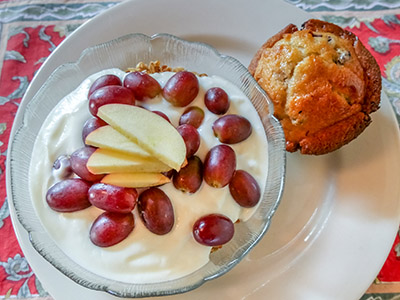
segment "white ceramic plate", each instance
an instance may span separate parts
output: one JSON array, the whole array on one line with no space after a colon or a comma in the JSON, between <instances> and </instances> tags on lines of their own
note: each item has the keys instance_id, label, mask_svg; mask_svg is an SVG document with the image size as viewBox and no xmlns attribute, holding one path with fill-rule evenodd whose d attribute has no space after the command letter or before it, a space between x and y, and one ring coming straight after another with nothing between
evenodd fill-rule
<instances>
[{"instance_id":1,"label":"white ceramic plate","mask_svg":"<svg viewBox=\"0 0 400 300\"><path fill-rule=\"evenodd\" d=\"M281 204L266 236L237 267L227 274L189 293L167 297L173 299L279 299L327 299L356 300L364 293L379 271L389 252L399 225L400 207L400 143L398 127L387 97L383 95L381 110L373 114L373 122L359 138L340 150L328 155L317 157L302 156L298 154L288 154L286 187ZM189 40L206 42L226 54L234 56L247 65L259 46L270 36L289 23L300 24L311 16L284 2L276 0L206 0L198 1L176 0L137 0L124 2L93 19L79 28L55 50L37 74L24 97L21 106L25 106L53 70L61 64L77 60L83 49L128 33L137 32L148 34L167 32ZM83 299L92 300L106 300L115 298L107 294L86 289L74 283L51 266L32 248L26 233L16 219L12 201L9 201L12 220L22 249L34 271L50 294L57 300ZM21 115L17 113L14 129L21 121Z\"/></svg>"}]
</instances>

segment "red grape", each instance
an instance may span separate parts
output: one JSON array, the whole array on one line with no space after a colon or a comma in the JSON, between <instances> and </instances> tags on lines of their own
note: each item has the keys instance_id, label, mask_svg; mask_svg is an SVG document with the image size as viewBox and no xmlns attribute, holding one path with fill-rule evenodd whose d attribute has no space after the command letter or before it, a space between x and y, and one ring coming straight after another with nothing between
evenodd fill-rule
<instances>
[{"instance_id":1,"label":"red grape","mask_svg":"<svg viewBox=\"0 0 400 300\"><path fill-rule=\"evenodd\" d=\"M155 97L160 94L162 89L158 81L149 75L145 73L141 72L129 72L125 77L123 82L124 86L132 90L134 94L136 100L143 101L141 100L151 99Z\"/></svg>"},{"instance_id":2,"label":"red grape","mask_svg":"<svg viewBox=\"0 0 400 300\"><path fill-rule=\"evenodd\" d=\"M181 116L179 121L179 125L186 124L192 125L196 128L198 128L201 124L204 118L204 111L199 107L195 106L191 106L186 109L185 110Z\"/></svg>"},{"instance_id":3,"label":"red grape","mask_svg":"<svg viewBox=\"0 0 400 300\"><path fill-rule=\"evenodd\" d=\"M160 111L154 110L156 111L151 111L154 113L162 117L169 122L170 122L170 120L166 114Z\"/></svg>"},{"instance_id":4,"label":"red grape","mask_svg":"<svg viewBox=\"0 0 400 300\"><path fill-rule=\"evenodd\" d=\"M61 155L54 161L53 166L53 171L55 171L58 173L60 178L65 179L71 176L73 172L71 166L71 164L69 156L65 155Z\"/></svg>"},{"instance_id":5,"label":"red grape","mask_svg":"<svg viewBox=\"0 0 400 300\"><path fill-rule=\"evenodd\" d=\"M237 203L243 207L253 207L259 202L260 198L260 189L258 184L254 177L247 172L243 170L236 170L229 184L229 189L231 194L233 198Z\"/></svg>"},{"instance_id":6,"label":"red grape","mask_svg":"<svg viewBox=\"0 0 400 300\"><path fill-rule=\"evenodd\" d=\"M241 116L237 115L226 115L218 119L213 123L212 128L216 137L223 143L232 144L238 143L248 138L252 131L252 127L249 121L245 118Z\"/></svg>"},{"instance_id":7,"label":"red grape","mask_svg":"<svg viewBox=\"0 0 400 300\"><path fill-rule=\"evenodd\" d=\"M193 227L193 235L196 241L203 245L210 246L219 246L224 244L230 241L234 234L234 225L232 221L227 217L221 214L209 214L198 219L195 223Z\"/></svg>"},{"instance_id":8,"label":"red grape","mask_svg":"<svg viewBox=\"0 0 400 300\"><path fill-rule=\"evenodd\" d=\"M89 235L92 242L96 245L100 247L108 247L116 244L120 242L126 238L130 234L134 228L135 224L133 214L129 213L125 214L109 212L104 212L96 218L91 227Z\"/></svg>"},{"instance_id":9,"label":"red grape","mask_svg":"<svg viewBox=\"0 0 400 300\"><path fill-rule=\"evenodd\" d=\"M49 206L54 210L60 212L72 212L84 209L92 205L89 201L87 195L90 187L90 183L78 178L73 178L61 181L53 185L47 192L46 196L46 200Z\"/></svg>"},{"instance_id":10,"label":"red grape","mask_svg":"<svg viewBox=\"0 0 400 300\"><path fill-rule=\"evenodd\" d=\"M111 74L108 74L101 76L94 81L91 86L88 93L88 97L96 90L102 87L107 86L116 85L120 86L122 85L122 81L121 80L118 76Z\"/></svg>"},{"instance_id":11,"label":"red grape","mask_svg":"<svg viewBox=\"0 0 400 300\"><path fill-rule=\"evenodd\" d=\"M87 163L90 156L95 152L96 148L87 146L86 146L79 149L72 153L70 157L71 165L73 172L83 179L89 181L93 182L100 181L104 176L104 174L94 174L90 172L87 168Z\"/></svg>"},{"instance_id":12,"label":"red grape","mask_svg":"<svg viewBox=\"0 0 400 300\"><path fill-rule=\"evenodd\" d=\"M89 98L89 110L93 116L97 116L97 112L99 107L106 104L117 103L133 105L135 104L135 98L133 92L129 89L125 87L121 86L106 86L101 88L94 91Z\"/></svg>"},{"instance_id":13,"label":"red grape","mask_svg":"<svg viewBox=\"0 0 400 300\"><path fill-rule=\"evenodd\" d=\"M99 208L110 212L123 213L128 213L132 211L135 207L138 196L136 189L132 188L126 188L107 184L101 183L96 183L91 186L88 193L88 197L91 204Z\"/></svg>"},{"instance_id":14,"label":"red grape","mask_svg":"<svg viewBox=\"0 0 400 300\"><path fill-rule=\"evenodd\" d=\"M163 89L162 92L163 97L174 106L183 107L191 103L196 97L199 91L199 83L197 77L193 73L186 71L180 71L175 74L168 80Z\"/></svg>"},{"instance_id":15,"label":"red grape","mask_svg":"<svg viewBox=\"0 0 400 300\"><path fill-rule=\"evenodd\" d=\"M216 114L221 115L227 112L230 106L229 99L227 94L223 89L218 87L213 87L215 88L211 88L205 93L204 100L206 107L212 112Z\"/></svg>"},{"instance_id":16,"label":"red grape","mask_svg":"<svg viewBox=\"0 0 400 300\"><path fill-rule=\"evenodd\" d=\"M180 169L180 171L174 175L173 180L174 187L183 192L190 193L195 193L200 187L202 183L203 179L203 166L200 158L196 156L192 156L192 157L188 159L188 162L186 166Z\"/></svg>"},{"instance_id":17,"label":"red grape","mask_svg":"<svg viewBox=\"0 0 400 300\"><path fill-rule=\"evenodd\" d=\"M169 198L162 190L158 188L152 187L142 192L139 196L138 205L138 209L142 220L145 226L152 232L159 235L164 235L171 231L174 224L174 212L172 204Z\"/></svg>"},{"instance_id":18,"label":"red grape","mask_svg":"<svg viewBox=\"0 0 400 300\"><path fill-rule=\"evenodd\" d=\"M185 143L186 147L186 157L188 158L194 155L199 148L200 144L200 136L196 128L191 125L187 124L184 124L177 127L177 131L179 132L183 139Z\"/></svg>"},{"instance_id":19,"label":"red grape","mask_svg":"<svg viewBox=\"0 0 400 300\"><path fill-rule=\"evenodd\" d=\"M213 187L217 188L221 188L227 185L230 181L232 177L236 167L236 156L234 150L230 146L226 145L217 145L210 149L206 156L204 163L204 179L206 183Z\"/></svg>"},{"instance_id":20,"label":"red grape","mask_svg":"<svg viewBox=\"0 0 400 300\"><path fill-rule=\"evenodd\" d=\"M89 119L84 123L82 133L82 139L85 144L86 137L93 131L100 127L107 125L107 123L101 119L96 117L94 117Z\"/></svg>"}]
</instances>

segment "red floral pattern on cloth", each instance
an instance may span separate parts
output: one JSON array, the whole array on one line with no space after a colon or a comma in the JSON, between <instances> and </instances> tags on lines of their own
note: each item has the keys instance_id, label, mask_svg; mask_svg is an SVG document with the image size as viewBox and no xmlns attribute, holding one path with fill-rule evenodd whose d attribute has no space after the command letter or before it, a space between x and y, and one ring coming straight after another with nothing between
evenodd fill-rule
<instances>
[{"instance_id":1,"label":"red floral pattern on cloth","mask_svg":"<svg viewBox=\"0 0 400 300\"><path fill-rule=\"evenodd\" d=\"M9 38L6 51L20 54L20 60L11 59L3 61L2 70L0 80L0 97L4 97L9 99L4 104L0 105L0 167L1 171L0 176L0 207L4 208L6 204L5 164L8 141L12 125L23 93L27 87L27 83L31 81L35 73L41 66L43 59L50 55L53 44L56 46L63 40L59 32L55 31L55 26L40 26L36 27L27 27L23 28L22 32ZM25 296L39 294L36 279L25 259L24 259L13 229L10 217L0 220L0 238L2 242L0 245L0 264L4 267L0 268L0 297L4 295L10 296L13 295ZM50 37L52 44L47 41L40 38L40 34Z\"/></svg>"},{"instance_id":2,"label":"red floral pattern on cloth","mask_svg":"<svg viewBox=\"0 0 400 300\"><path fill-rule=\"evenodd\" d=\"M398 234L392 247L388 257L380 272L378 276L378 279L383 282L400 282L400 246L400 234Z\"/></svg>"},{"instance_id":3,"label":"red floral pattern on cloth","mask_svg":"<svg viewBox=\"0 0 400 300\"><path fill-rule=\"evenodd\" d=\"M359 27L345 28L355 34L356 34L365 46L373 55L377 61L381 69L381 72L384 77L387 77L387 67L394 59L400 55L400 24L386 23L381 19L376 19L367 26L365 23L361 23ZM393 246L385 263L377 277L379 281L388 282L400 282L400 239L398 234L394 242ZM378 43L375 47L371 46L373 40L379 39L381 37L381 44ZM400 20L400 15L396 15L397 19Z\"/></svg>"}]
</instances>

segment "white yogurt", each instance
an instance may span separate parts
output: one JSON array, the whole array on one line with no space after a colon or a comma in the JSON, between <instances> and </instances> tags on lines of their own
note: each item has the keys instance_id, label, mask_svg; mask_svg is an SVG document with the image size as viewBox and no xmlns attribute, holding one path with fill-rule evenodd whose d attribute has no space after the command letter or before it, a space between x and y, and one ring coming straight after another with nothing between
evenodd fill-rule
<instances>
[{"instance_id":1,"label":"white yogurt","mask_svg":"<svg viewBox=\"0 0 400 300\"><path fill-rule=\"evenodd\" d=\"M75 261L92 272L111 279L132 283L151 283L175 279L186 275L200 268L208 262L211 248L197 243L192 236L192 226L199 217L212 213L220 213L226 215L234 222L239 219L245 221L251 216L255 208L246 209L241 207L233 200L227 186L220 189L212 188L204 182L199 190L193 194L185 194L175 189L171 183L161 187L169 197L173 205L175 217L175 223L171 232L162 236L151 233L143 224L135 208L133 213L135 217L135 227L132 233L122 242L112 247L102 248L96 246L89 240L89 230L93 222L102 211L93 206L81 211L70 213L61 213L53 211L46 203L45 196L48 189L59 180L57 173L52 174L52 164L61 154L70 154L83 146L81 135L83 124L91 116L88 109L87 93L92 82L102 74L114 74L123 78L126 72L116 69L101 71L89 77L74 91L63 99L52 111L45 121L35 142L30 169L30 189L36 211L45 228L63 251ZM237 155L237 169L244 169L253 175L258 182L263 192L266 179L267 161L267 142L262 124L253 106L240 89L220 77L199 77L200 91L196 99L190 105L200 106L205 111L205 118L198 130L201 137L201 146L196 154L204 161L206 154L211 147L220 143L213 133L211 125L219 116L209 112L204 105L204 94L207 89L217 86L222 88L229 94L230 104L228 114L235 113L244 116L251 122L253 131L249 138L239 144L231 145ZM170 119L173 125L177 126L181 115L185 108L175 108L159 96L154 99L138 104L150 109L163 111ZM167 72L152 74L163 86L173 73Z\"/></svg>"}]
</instances>

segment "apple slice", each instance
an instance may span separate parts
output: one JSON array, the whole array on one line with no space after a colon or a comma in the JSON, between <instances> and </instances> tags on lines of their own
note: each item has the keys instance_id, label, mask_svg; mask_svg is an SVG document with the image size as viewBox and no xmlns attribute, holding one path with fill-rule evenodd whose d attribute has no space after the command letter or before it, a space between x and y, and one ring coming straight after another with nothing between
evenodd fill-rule
<instances>
[{"instance_id":1,"label":"apple slice","mask_svg":"<svg viewBox=\"0 0 400 300\"><path fill-rule=\"evenodd\" d=\"M171 168L162 162L154 158L145 158L138 156L128 155L118 152L110 150L99 148L90 156L87 163L87 167L90 172L94 174L120 173L141 172L165 172L170 170Z\"/></svg>"},{"instance_id":2,"label":"apple slice","mask_svg":"<svg viewBox=\"0 0 400 300\"><path fill-rule=\"evenodd\" d=\"M109 125L107 125L98 128L90 133L85 139L85 143L92 146L124 153L136 156L145 157L150 157L149 153L143 149Z\"/></svg>"},{"instance_id":3,"label":"apple slice","mask_svg":"<svg viewBox=\"0 0 400 300\"><path fill-rule=\"evenodd\" d=\"M105 176L101 181L103 183L114 185L122 187L137 188L156 186L170 182L170 179L164 175L160 173L113 173Z\"/></svg>"},{"instance_id":4,"label":"apple slice","mask_svg":"<svg viewBox=\"0 0 400 300\"><path fill-rule=\"evenodd\" d=\"M98 111L98 116L109 124L114 128L137 144L145 150L175 170L179 170L184 162L186 154L186 147L183 138L179 133L170 123L160 116L152 112L146 110L142 108L131 105L119 104L108 104L100 107Z\"/></svg>"}]
</instances>

